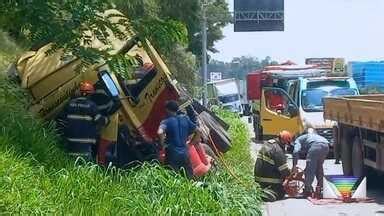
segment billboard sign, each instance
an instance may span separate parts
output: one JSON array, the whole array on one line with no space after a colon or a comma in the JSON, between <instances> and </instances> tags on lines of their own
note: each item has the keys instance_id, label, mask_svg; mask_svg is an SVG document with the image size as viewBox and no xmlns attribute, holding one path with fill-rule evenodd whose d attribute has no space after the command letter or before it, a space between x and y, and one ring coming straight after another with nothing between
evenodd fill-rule
<instances>
[{"instance_id":1,"label":"billboard sign","mask_svg":"<svg viewBox=\"0 0 384 216\"><path fill-rule=\"evenodd\" d=\"M318 67L318 68L327 70L328 72L337 74L341 74L345 73L345 62L344 58L307 58L305 61L306 64L313 65L317 65Z\"/></svg>"},{"instance_id":2,"label":"billboard sign","mask_svg":"<svg viewBox=\"0 0 384 216\"><path fill-rule=\"evenodd\" d=\"M345 60L342 58L336 58L333 63L333 72L336 73L345 73Z\"/></svg>"},{"instance_id":3,"label":"billboard sign","mask_svg":"<svg viewBox=\"0 0 384 216\"><path fill-rule=\"evenodd\" d=\"M234 31L237 32L263 31L284 31L284 0L234 0Z\"/></svg>"}]
</instances>

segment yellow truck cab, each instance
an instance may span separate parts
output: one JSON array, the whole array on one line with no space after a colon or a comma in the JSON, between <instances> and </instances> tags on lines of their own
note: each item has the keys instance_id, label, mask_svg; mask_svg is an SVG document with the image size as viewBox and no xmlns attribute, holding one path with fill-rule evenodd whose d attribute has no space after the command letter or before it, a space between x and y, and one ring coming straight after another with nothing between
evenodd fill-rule
<instances>
[{"instance_id":1,"label":"yellow truck cab","mask_svg":"<svg viewBox=\"0 0 384 216\"><path fill-rule=\"evenodd\" d=\"M262 89L262 93L260 105L260 110L258 118L258 122L259 128L258 134L259 138L266 139L274 137L282 130L287 130L294 134L298 134L300 131L299 122L298 107L294 102L282 88L272 87L265 87Z\"/></svg>"},{"instance_id":2,"label":"yellow truck cab","mask_svg":"<svg viewBox=\"0 0 384 216\"><path fill-rule=\"evenodd\" d=\"M296 101L297 97L293 92L293 90L298 80L316 77L320 77L325 75L327 71L318 68L314 65L280 65L278 66L272 66L257 72L248 74L247 80L248 100L252 101L252 112L255 135L256 139L260 140L274 137L282 130L287 130L294 135L298 135L303 132L304 127L301 109L301 103Z\"/></svg>"},{"instance_id":3,"label":"yellow truck cab","mask_svg":"<svg viewBox=\"0 0 384 216\"><path fill-rule=\"evenodd\" d=\"M355 95L359 94L356 83L352 78L344 77L326 77L327 71L309 66L296 66L274 68L274 70L262 71L248 75L248 99L253 101L253 120L255 135L256 139L260 140L274 137L282 130L287 130L296 136L302 133L306 125L310 125L316 129L318 133L326 138L333 144L333 137L335 122L323 119L323 98L330 96L334 96ZM255 91L259 88L259 92Z\"/></svg>"}]
</instances>

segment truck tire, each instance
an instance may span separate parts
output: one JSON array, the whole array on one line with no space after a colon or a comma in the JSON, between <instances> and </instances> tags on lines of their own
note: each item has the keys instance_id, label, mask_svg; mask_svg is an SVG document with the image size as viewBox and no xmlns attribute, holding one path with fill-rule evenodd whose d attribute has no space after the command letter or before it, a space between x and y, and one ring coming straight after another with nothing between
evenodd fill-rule
<instances>
[{"instance_id":1,"label":"truck tire","mask_svg":"<svg viewBox=\"0 0 384 216\"><path fill-rule=\"evenodd\" d=\"M359 135L356 135L353 140L352 153L352 158L353 158L352 162L352 166L353 176L357 177L361 177L364 175L364 171L363 152L363 146L362 141Z\"/></svg>"},{"instance_id":2,"label":"truck tire","mask_svg":"<svg viewBox=\"0 0 384 216\"><path fill-rule=\"evenodd\" d=\"M343 170L344 175L350 176L353 174L352 171L352 146L351 144L353 140L352 141L351 136L353 132L350 128L344 125L340 125L341 137L340 143L341 151L341 158Z\"/></svg>"},{"instance_id":3,"label":"truck tire","mask_svg":"<svg viewBox=\"0 0 384 216\"><path fill-rule=\"evenodd\" d=\"M258 114L254 114L253 117L253 127L255 136L255 140L257 141L261 141L262 140L262 136L260 122L260 116Z\"/></svg>"},{"instance_id":4,"label":"truck tire","mask_svg":"<svg viewBox=\"0 0 384 216\"><path fill-rule=\"evenodd\" d=\"M340 161L341 155L340 148L341 150L341 145L340 141L341 137L341 132L339 127L335 126L333 128L333 142L331 146L330 144L330 150L332 150L328 156L330 158L334 158L336 162L337 161Z\"/></svg>"}]
</instances>

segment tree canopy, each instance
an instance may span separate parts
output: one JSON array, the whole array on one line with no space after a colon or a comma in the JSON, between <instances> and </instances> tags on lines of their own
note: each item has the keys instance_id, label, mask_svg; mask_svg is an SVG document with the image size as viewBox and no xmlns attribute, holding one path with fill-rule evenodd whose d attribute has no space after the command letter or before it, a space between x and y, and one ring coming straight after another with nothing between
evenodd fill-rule
<instances>
[{"instance_id":1,"label":"tree canopy","mask_svg":"<svg viewBox=\"0 0 384 216\"><path fill-rule=\"evenodd\" d=\"M187 46L189 51L196 55L201 56L201 38L202 4L202 0L132 0L128 1L124 0L112 0L117 6L120 9L132 20L138 20L139 24L143 23L141 26L146 29L146 24L153 22L153 20L161 20L163 21L176 20L186 25L188 33L188 42ZM214 47L215 42L223 38L222 28L228 24L232 20L228 7L228 5L225 0L212 0L211 3L206 6L207 13L207 24L208 50L214 52L218 51Z\"/></svg>"},{"instance_id":2,"label":"tree canopy","mask_svg":"<svg viewBox=\"0 0 384 216\"><path fill-rule=\"evenodd\" d=\"M88 46L91 41L89 33L107 45L109 45L108 37L110 33L108 29L121 39L127 36L124 31L119 30L118 25L122 25L133 29L141 37L148 38L160 52L179 81L191 90L196 79L201 52L201 40L202 0L84 0L80 1L76 0L8 0L0 2L0 29L8 33L19 43L25 44L27 48L36 49L52 41L54 49L62 48L80 58L86 63L93 63L98 60L111 58L106 50L98 50ZM207 16L208 50L215 52L214 43L223 38L222 28L231 21L231 16L228 10L228 6L225 0L210 0L206 6ZM129 21L117 24L111 22L103 16L104 10L116 8L129 18Z\"/></svg>"},{"instance_id":3,"label":"tree canopy","mask_svg":"<svg viewBox=\"0 0 384 216\"><path fill-rule=\"evenodd\" d=\"M277 65L278 63L277 62L273 60L268 56L261 60L257 58L250 56L240 56L242 57L237 57L233 58L231 62L226 62L215 60L211 60L208 66L208 71L211 72L222 72L223 76L223 78L233 78L242 79L244 80L247 74L251 72L262 68L269 65Z\"/></svg>"},{"instance_id":4,"label":"tree canopy","mask_svg":"<svg viewBox=\"0 0 384 216\"><path fill-rule=\"evenodd\" d=\"M108 50L102 50L94 49L89 46L90 41L90 34L109 46L107 39L111 32L120 39L124 39L127 36L125 32L119 29L119 26L125 26L129 29L132 25L140 36L152 39L164 50L170 49L170 44L174 43L187 44L187 31L183 23L175 20L170 20L164 21L160 19L136 19L129 21L119 21L119 23L113 23L107 17L103 16L105 10L114 8L113 2L102 0L85 0L81 1L75 0L10 0L0 2L0 28L7 32L19 41L24 42L32 48L38 48L43 45L52 42L55 48L63 48L74 55L82 58L83 60L91 62L101 58L108 58ZM115 13L108 16L120 16Z\"/></svg>"},{"instance_id":5,"label":"tree canopy","mask_svg":"<svg viewBox=\"0 0 384 216\"><path fill-rule=\"evenodd\" d=\"M116 24L112 23L103 17L103 13L106 9L110 8L110 4L100 0L86 0L84 1L70 0L57 1L53 0L10 0L0 2L0 11L1 15L0 22L0 28L8 32L19 41L25 43L34 49L51 42L54 44L54 48L63 48L69 52L76 56L82 57L83 60L93 62L94 60L107 55L107 50L98 50L89 48L89 33L95 36L101 41L105 42L108 35L107 29L111 29L118 37L124 37L123 32L119 31Z\"/></svg>"}]
</instances>

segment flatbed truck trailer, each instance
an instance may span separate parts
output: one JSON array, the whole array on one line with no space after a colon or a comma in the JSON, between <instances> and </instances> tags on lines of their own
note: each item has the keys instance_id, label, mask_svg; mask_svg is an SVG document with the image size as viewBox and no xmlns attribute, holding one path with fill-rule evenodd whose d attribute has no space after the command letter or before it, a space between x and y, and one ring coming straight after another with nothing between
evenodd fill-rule
<instances>
[{"instance_id":1,"label":"flatbed truck trailer","mask_svg":"<svg viewBox=\"0 0 384 216\"><path fill-rule=\"evenodd\" d=\"M335 145L340 151L344 174L346 175L359 177L370 174L372 170L377 174L384 174L384 95L361 95L359 96L331 97L324 100L325 107L324 118L330 120L337 122L337 127L334 135Z\"/></svg>"}]
</instances>

